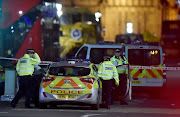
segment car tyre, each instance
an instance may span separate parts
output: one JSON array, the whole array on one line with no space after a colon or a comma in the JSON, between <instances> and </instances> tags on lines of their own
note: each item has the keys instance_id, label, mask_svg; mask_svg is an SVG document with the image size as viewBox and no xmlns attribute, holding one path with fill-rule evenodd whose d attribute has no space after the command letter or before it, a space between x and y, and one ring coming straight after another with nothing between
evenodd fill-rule
<instances>
[{"instance_id":1,"label":"car tyre","mask_svg":"<svg viewBox=\"0 0 180 117\"><path fill-rule=\"evenodd\" d=\"M42 109L46 109L47 108L47 104L43 103L39 103L39 108Z\"/></svg>"}]
</instances>

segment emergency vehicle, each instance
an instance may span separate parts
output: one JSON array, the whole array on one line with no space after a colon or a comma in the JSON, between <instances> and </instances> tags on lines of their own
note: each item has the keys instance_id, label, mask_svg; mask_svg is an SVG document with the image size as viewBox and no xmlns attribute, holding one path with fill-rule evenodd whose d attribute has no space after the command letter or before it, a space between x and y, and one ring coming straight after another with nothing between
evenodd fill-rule
<instances>
[{"instance_id":1,"label":"emergency vehicle","mask_svg":"<svg viewBox=\"0 0 180 117\"><path fill-rule=\"evenodd\" d=\"M123 50L123 46L122 45L118 45L112 44L110 41L109 44L85 44L82 46L80 48L75 55L75 58L78 59L88 59L98 67L99 65L99 63L103 62L103 56L107 55L111 57L114 55L115 48L116 50L117 48L121 50L122 48ZM122 84L126 84L122 87L124 87L122 91L123 93L123 95L119 97L123 98L121 99L131 100L132 98L132 87L130 75L129 65L124 65L120 66L117 67L125 67L127 71L127 81L124 83Z\"/></svg>"},{"instance_id":2,"label":"emergency vehicle","mask_svg":"<svg viewBox=\"0 0 180 117\"><path fill-rule=\"evenodd\" d=\"M92 110L93 109L98 110L99 108L99 104L103 103L102 102L102 83L99 79L97 75L98 70L94 64L86 61L85 63L83 62L68 60L70 61L63 61L51 64L46 74L43 78L40 85L39 94L39 104L40 108L46 108L48 104L49 105L54 105L52 106L59 104L81 104L90 105Z\"/></svg>"},{"instance_id":3,"label":"emergency vehicle","mask_svg":"<svg viewBox=\"0 0 180 117\"><path fill-rule=\"evenodd\" d=\"M67 8L63 8L63 13L60 19L61 23L60 30L62 34L60 35L59 40L59 44L61 45L60 50L61 48L60 57L61 58L71 58L75 53L83 44L92 44L99 40L100 36L100 34L99 29L98 31L99 26L98 22L96 22L94 14L90 12L88 8L66 7ZM75 49L76 51L74 51Z\"/></svg>"},{"instance_id":4,"label":"emergency vehicle","mask_svg":"<svg viewBox=\"0 0 180 117\"><path fill-rule=\"evenodd\" d=\"M128 88L129 90L129 95L126 96L130 99L131 99L132 89L128 87L128 86L139 87L143 87L146 89L151 90L153 96L159 97L162 87L164 87L166 83L166 75L165 70L160 69L164 66L163 61L164 54L161 46L144 45L140 45L126 44L124 50L122 47L122 45L118 44L120 45L109 43L111 44L85 44L79 49L75 55L75 58L79 58L90 59L90 61L96 64L98 64L103 61L103 57L105 54L111 56L115 55L114 54L114 50L117 48L122 49L123 49L124 53L130 65L130 71L128 75L131 80L130 81L130 85L127 84L127 90ZM152 68L156 66L156 69Z\"/></svg>"},{"instance_id":5,"label":"emergency vehicle","mask_svg":"<svg viewBox=\"0 0 180 117\"><path fill-rule=\"evenodd\" d=\"M130 74L132 79L132 86L150 87L152 93L153 91L153 96L159 96L162 88L166 83L166 75L165 70L160 69L163 67L165 67L165 64L163 64L163 58L164 56L163 51L161 46L143 45L137 45L127 44L125 47L125 55L128 61L131 66L130 70Z\"/></svg>"}]
</instances>

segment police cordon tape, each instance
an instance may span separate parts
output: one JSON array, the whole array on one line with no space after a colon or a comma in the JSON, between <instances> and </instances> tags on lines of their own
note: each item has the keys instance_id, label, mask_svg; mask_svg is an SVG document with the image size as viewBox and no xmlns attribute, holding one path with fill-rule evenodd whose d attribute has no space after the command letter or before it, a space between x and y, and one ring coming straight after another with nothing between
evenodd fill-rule
<instances>
[{"instance_id":1,"label":"police cordon tape","mask_svg":"<svg viewBox=\"0 0 180 117\"><path fill-rule=\"evenodd\" d=\"M14 58L10 58L4 57L0 57L0 59L5 60L11 60L18 61L20 59ZM42 64L51 64L55 62L49 61L41 61Z\"/></svg>"},{"instance_id":2,"label":"police cordon tape","mask_svg":"<svg viewBox=\"0 0 180 117\"><path fill-rule=\"evenodd\" d=\"M130 69L150 69L163 70L180 70L180 67L161 67L147 66L130 66ZM19 59L14 58L0 57L0 59L13 60L18 61ZM56 62L48 61L41 61L41 64L52 64ZM84 60L82 59L69 59L67 60L73 61ZM122 66L120 67L125 67L126 69L126 66ZM88 60L86 59L85 59L86 61Z\"/></svg>"},{"instance_id":3,"label":"police cordon tape","mask_svg":"<svg viewBox=\"0 0 180 117\"><path fill-rule=\"evenodd\" d=\"M163 70L180 70L180 67L158 67L144 66L130 66L130 69L150 69Z\"/></svg>"}]
</instances>

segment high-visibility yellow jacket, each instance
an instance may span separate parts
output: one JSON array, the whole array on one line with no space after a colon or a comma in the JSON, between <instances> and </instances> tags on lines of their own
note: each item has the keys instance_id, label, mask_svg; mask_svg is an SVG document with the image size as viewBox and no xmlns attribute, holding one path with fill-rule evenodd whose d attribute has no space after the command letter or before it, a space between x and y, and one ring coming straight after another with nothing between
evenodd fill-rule
<instances>
[{"instance_id":1,"label":"high-visibility yellow jacket","mask_svg":"<svg viewBox=\"0 0 180 117\"><path fill-rule=\"evenodd\" d=\"M40 59L37 53L34 54L35 58L35 59L30 57L28 54L26 54L21 58L19 59L17 64L16 67L16 71L17 71L19 76L32 75L34 71L34 65L38 65L40 63Z\"/></svg>"},{"instance_id":2,"label":"high-visibility yellow jacket","mask_svg":"<svg viewBox=\"0 0 180 117\"><path fill-rule=\"evenodd\" d=\"M110 60L115 66L126 64L128 64L128 62L125 56L124 55L122 59L121 56L118 60L114 55ZM119 74L127 73L127 69L123 67L118 67L117 70Z\"/></svg>"},{"instance_id":3,"label":"high-visibility yellow jacket","mask_svg":"<svg viewBox=\"0 0 180 117\"><path fill-rule=\"evenodd\" d=\"M118 85L119 85L119 80L117 70L115 66L116 65L113 65L111 61L105 61L101 63L98 70L98 77L100 77L104 80L109 80L114 78L115 80L115 84Z\"/></svg>"}]
</instances>

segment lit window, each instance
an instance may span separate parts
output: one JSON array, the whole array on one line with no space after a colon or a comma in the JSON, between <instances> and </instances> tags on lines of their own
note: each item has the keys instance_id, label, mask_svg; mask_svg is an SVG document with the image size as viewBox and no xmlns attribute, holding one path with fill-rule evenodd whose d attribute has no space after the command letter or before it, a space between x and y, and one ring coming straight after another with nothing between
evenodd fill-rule
<instances>
[{"instance_id":1,"label":"lit window","mask_svg":"<svg viewBox=\"0 0 180 117\"><path fill-rule=\"evenodd\" d=\"M128 22L126 26L126 29L127 33L133 33L133 24L130 22Z\"/></svg>"}]
</instances>

